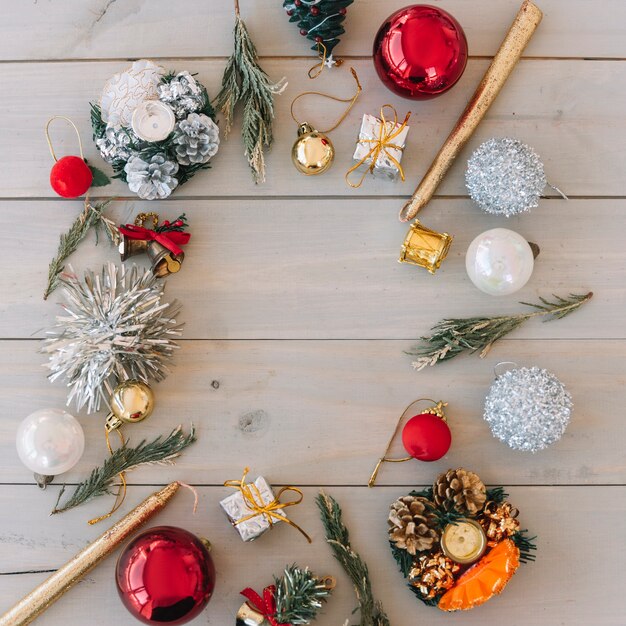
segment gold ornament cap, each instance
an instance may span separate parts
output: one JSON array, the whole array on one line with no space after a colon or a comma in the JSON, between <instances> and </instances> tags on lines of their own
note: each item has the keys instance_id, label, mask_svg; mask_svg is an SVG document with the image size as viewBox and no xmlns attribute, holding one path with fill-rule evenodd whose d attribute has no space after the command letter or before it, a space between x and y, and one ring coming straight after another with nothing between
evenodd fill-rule
<instances>
[{"instance_id":1,"label":"gold ornament cap","mask_svg":"<svg viewBox=\"0 0 626 626\"><path fill-rule=\"evenodd\" d=\"M111 413L106 423L106 428L109 432L119 427L124 423L136 423L150 416L153 412L155 403L153 391L148 385L138 380L132 379L119 384L114 390L111 396L110 401Z\"/></svg>"},{"instance_id":2,"label":"gold ornament cap","mask_svg":"<svg viewBox=\"0 0 626 626\"><path fill-rule=\"evenodd\" d=\"M399 262L407 263L417 265L426 269L433 275L446 257L453 239L453 237L447 233L441 233L427 228L416 219L411 225L401 249L401 253L399 258Z\"/></svg>"},{"instance_id":3,"label":"gold ornament cap","mask_svg":"<svg viewBox=\"0 0 626 626\"><path fill-rule=\"evenodd\" d=\"M298 138L294 144L292 150L292 161L297 170L306 175L317 175L326 171L331 165L334 159L335 151L334 147L328 136L314 129L308 123L304 123L299 126L298 133Z\"/></svg>"}]
</instances>

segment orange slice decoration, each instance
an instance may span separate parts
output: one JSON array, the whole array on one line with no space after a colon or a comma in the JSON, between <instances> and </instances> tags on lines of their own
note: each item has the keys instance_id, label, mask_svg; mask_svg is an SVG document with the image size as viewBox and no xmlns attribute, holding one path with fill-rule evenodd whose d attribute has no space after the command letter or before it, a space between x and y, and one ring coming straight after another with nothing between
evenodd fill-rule
<instances>
[{"instance_id":1,"label":"orange slice decoration","mask_svg":"<svg viewBox=\"0 0 626 626\"><path fill-rule=\"evenodd\" d=\"M439 601L438 606L442 611L468 610L480 605L502 591L519 566L519 550L513 541L509 539L505 539L494 547L491 551L459 577L455 585L443 595Z\"/></svg>"}]
</instances>

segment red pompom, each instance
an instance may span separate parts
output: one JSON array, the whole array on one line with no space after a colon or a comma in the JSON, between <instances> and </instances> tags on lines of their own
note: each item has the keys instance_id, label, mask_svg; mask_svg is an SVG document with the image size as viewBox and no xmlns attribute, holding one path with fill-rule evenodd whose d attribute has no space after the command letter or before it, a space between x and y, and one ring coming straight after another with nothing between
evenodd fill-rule
<instances>
[{"instance_id":1,"label":"red pompom","mask_svg":"<svg viewBox=\"0 0 626 626\"><path fill-rule=\"evenodd\" d=\"M453 16L440 8L424 5L412 5L404 8L391 15L383 24L375 37L373 54L375 68L382 82L393 92L404 97L414 99L426 99L440 95L449 89L459 80L465 69L468 56L467 42L463 29Z\"/></svg>"},{"instance_id":2,"label":"red pompom","mask_svg":"<svg viewBox=\"0 0 626 626\"><path fill-rule=\"evenodd\" d=\"M402 441L406 450L412 457L424 461L434 461L439 459L447 453L451 444L451 432L446 422L438 416L428 413L424 413L412 417L406 424L402 433Z\"/></svg>"},{"instance_id":3,"label":"red pompom","mask_svg":"<svg viewBox=\"0 0 626 626\"><path fill-rule=\"evenodd\" d=\"M50 178L50 183L53 189L58 195L68 198L74 198L85 194L91 185L93 178L93 174L84 160L77 156L65 156L57 161L51 169Z\"/></svg>"},{"instance_id":4,"label":"red pompom","mask_svg":"<svg viewBox=\"0 0 626 626\"><path fill-rule=\"evenodd\" d=\"M116 570L116 579L119 593L123 603L133 616L146 624L183 624L197 616L210 600L215 584L215 569L211 556L201 541L193 534L181 528L166 526L152 528L140 534L131 541L119 558Z\"/></svg>"}]
</instances>

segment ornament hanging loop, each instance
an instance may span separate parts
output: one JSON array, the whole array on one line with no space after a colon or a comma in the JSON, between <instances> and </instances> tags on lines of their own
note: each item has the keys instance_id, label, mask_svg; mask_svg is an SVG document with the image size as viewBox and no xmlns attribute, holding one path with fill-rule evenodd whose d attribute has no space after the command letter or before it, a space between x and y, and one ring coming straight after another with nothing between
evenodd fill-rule
<instances>
[{"instance_id":1,"label":"ornament hanging loop","mask_svg":"<svg viewBox=\"0 0 626 626\"><path fill-rule=\"evenodd\" d=\"M57 119L61 119L67 121L75 130L78 141L81 159L85 160L84 159L83 149L81 137L77 127L73 121L69 118L65 116L53 116L47 121L45 128L45 132L46 138L51 155L55 162L58 162L51 140L49 133L49 127L52 122Z\"/></svg>"},{"instance_id":2,"label":"ornament hanging loop","mask_svg":"<svg viewBox=\"0 0 626 626\"><path fill-rule=\"evenodd\" d=\"M510 369L513 369L509 368L504 370L499 369L501 366L510 365L514 368L518 368L518 364L517 362L509 361L501 361L496 364L493 369L496 378L500 376Z\"/></svg>"},{"instance_id":3,"label":"ornament hanging loop","mask_svg":"<svg viewBox=\"0 0 626 626\"><path fill-rule=\"evenodd\" d=\"M393 433L388 443L383 456L378 461L369 479L368 484L370 488L374 486L381 467L384 462L400 463L411 460L412 456L396 459L388 458L387 456L394 441L397 436L406 415L413 405L419 402L430 402L433 406L427 411L437 416L444 421L447 421L444 412L444 408L448 404L441 401L437 402L429 398L420 398L409 403L403 411L399 418Z\"/></svg>"}]
</instances>

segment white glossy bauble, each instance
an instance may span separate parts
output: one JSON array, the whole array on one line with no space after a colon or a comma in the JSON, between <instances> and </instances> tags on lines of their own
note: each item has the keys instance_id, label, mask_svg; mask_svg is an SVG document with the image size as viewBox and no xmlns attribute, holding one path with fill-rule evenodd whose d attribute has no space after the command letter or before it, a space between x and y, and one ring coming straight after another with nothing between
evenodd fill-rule
<instances>
[{"instance_id":1,"label":"white glossy bauble","mask_svg":"<svg viewBox=\"0 0 626 626\"><path fill-rule=\"evenodd\" d=\"M528 242L520 235L512 230L501 228L496 228L484 232L478 236L471 242L466 255L466 270L474 285L487 294L498 296L511 294L522 288L528 281L533 272L534 262L533 252Z\"/></svg>"},{"instance_id":2,"label":"white glossy bauble","mask_svg":"<svg viewBox=\"0 0 626 626\"><path fill-rule=\"evenodd\" d=\"M23 420L18 429L16 437L16 447L20 459L28 469L43 476L55 476L70 470L80 459L84 450L84 433L78 421L71 415L63 410L55 409L42 409L31 414Z\"/></svg>"}]
</instances>

